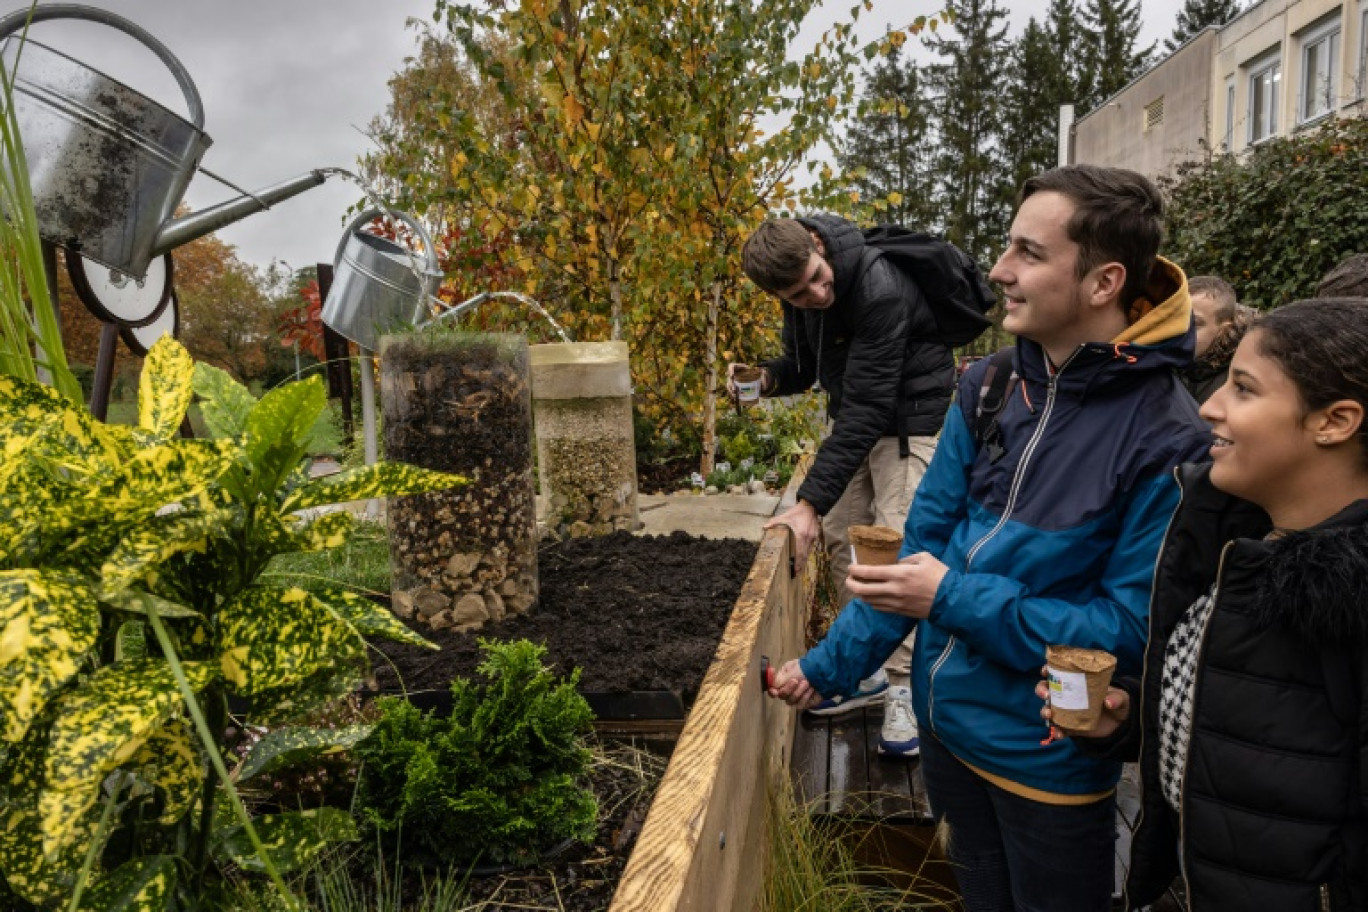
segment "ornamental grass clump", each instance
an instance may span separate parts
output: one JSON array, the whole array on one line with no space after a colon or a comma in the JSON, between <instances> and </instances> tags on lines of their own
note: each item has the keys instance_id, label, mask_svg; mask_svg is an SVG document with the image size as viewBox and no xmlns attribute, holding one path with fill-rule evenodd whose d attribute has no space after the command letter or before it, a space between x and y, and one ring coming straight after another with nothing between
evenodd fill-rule
<instances>
[{"instance_id":1,"label":"ornamental grass clump","mask_svg":"<svg viewBox=\"0 0 1368 912\"><path fill-rule=\"evenodd\" d=\"M576 689L580 671L558 681L543 663L545 647L524 640L505 643L480 640L486 658L477 671L485 680L481 685L461 678L452 683L453 708L449 717L439 718L398 699L386 700L380 722L356 751L363 764L358 799L361 817L391 846L402 845L405 856L451 865L527 864L566 840L592 840L598 808L592 794L583 784L591 757L585 738L592 723L592 711Z\"/></svg>"}]
</instances>

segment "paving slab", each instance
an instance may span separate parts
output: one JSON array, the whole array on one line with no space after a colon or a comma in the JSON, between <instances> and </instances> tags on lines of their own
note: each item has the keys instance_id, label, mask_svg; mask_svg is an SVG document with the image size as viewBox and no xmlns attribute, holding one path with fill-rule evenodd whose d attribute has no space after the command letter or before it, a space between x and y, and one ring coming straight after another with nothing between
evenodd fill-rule
<instances>
[{"instance_id":1,"label":"paving slab","mask_svg":"<svg viewBox=\"0 0 1368 912\"><path fill-rule=\"evenodd\" d=\"M638 502L639 515L643 525L638 534L657 535L680 531L704 538L738 538L759 542L763 535L763 524L774 515L780 499L778 495L761 494L749 495L719 494L715 495L672 494L668 495L639 495Z\"/></svg>"}]
</instances>

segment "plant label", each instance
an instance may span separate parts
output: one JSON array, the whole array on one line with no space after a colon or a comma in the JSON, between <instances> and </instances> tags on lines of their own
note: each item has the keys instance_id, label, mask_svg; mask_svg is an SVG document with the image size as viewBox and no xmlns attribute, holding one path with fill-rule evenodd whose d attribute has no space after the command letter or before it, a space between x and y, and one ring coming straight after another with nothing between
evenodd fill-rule
<instances>
[{"instance_id":1,"label":"plant label","mask_svg":"<svg viewBox=\"0 0 1368 912\"><path fill-rule=\"evenodd\" d=\"M1048 666L1048 684L1051 706L1062 709L1080 711L1088 709L1088 697L1087 678L1084 673L1063 671Z\"/></svg>"}]
</instances>

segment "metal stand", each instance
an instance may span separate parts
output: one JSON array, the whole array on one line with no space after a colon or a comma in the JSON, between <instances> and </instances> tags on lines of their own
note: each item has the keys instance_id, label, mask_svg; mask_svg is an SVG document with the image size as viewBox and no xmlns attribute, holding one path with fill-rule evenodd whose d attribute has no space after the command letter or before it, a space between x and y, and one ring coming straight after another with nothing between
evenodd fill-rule
<instances>
[{"instance_id":1,"label":"metal stand","mask_svg":"<svg viewBox=\"0 0 1368 912\"><path fill-rule=\"evenodd\" d=\"M374 465L378 459L378 444L376 414L375 374L376 363L373 352L365 347L360 347L359 352L365 464ZM378 519L379 513L378 500L372 499L367 502L366 516L370 519Z\"/></svg>"},{"instance_id":2,"label":"metal stand","mask_svg":"<svg viewBox=\"0 0 1368 912\"><path fill-rule=\"evenodd\" d=\"M111 395L116 351L119 335L119 328L115 323L104 322L102 326L89 408L92 415L97 419L103 421L107 420L107 410Z\"/></svg>"}]
</instances>

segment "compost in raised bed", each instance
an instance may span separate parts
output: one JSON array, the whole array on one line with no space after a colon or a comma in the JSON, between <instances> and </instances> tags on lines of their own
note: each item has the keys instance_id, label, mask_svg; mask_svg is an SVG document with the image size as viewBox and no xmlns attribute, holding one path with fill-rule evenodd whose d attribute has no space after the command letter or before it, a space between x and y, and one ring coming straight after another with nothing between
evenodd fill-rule
<instances>
[{"instance_id":1,"label":"compost in raised bed","mask_svg":"<svg viewBox=\"0 0 1368 912\"><path fill-rule=\"evenodd\" d=\"M440 653L386 641L375 645L389 658L373 661L376 685L383 692L444 690L455 677L472 677L481 659L477 638L527 639L547 646L547 660L559 674L581 668L580 690L590 692L666 691L679 694L687 706L696 695L756 554L756 543L735 539L706 539L679 532L661 536L639 536L619 531L610 535L548 543L539 551L540 595L538 603L524 615L512 615L471 632L414 628L442 647Z\"/></svg>"}]
</instances>

